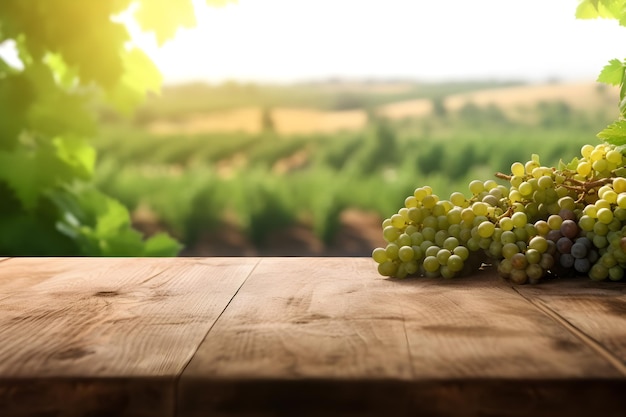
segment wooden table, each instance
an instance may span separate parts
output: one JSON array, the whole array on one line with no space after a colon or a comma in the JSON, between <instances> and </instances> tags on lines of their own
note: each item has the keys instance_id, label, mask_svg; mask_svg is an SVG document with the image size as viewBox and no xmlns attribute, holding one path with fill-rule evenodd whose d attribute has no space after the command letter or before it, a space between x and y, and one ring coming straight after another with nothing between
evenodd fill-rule
<instances>
[{"instance_id":1,"label":"wooden table","mask_svg":"<svg viewBox=\"0 0 626 417\"><path fill-rule=\"evenodd\" d=\"M511 286L489 270L468 278L388 280L379 276L371 259L361 258L5 258L0 260L0 416L232 416L303 416L314 415L379 416L626 416L626 283L595 282L585 279L556 280L534 286Z\"/></svg>"}]
</instances>

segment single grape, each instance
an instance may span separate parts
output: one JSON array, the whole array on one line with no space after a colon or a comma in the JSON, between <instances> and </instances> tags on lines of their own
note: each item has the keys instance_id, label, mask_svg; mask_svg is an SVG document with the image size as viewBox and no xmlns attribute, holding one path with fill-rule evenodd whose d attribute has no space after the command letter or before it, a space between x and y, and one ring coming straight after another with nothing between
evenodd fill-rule
<instances>
[{"instance_id":1,"label":"single grape","mask_svg":"<svg viewBox=\"0 0 626 417\"><path fill-rule=\"evenodd\" d=\"M579 229L577 223L573 220L568 219L563 221L561 225L560 230L563 235L563 236L567 237L571 239L575 238L578 234L579 233Z\"/></svg>"},{"instance_id":2,"label":"single grape","mask_svg":"<svg viewBox=\"0 0 626 417\"><path fill-rule=\"evenodd\" d=\"M576 258L586 258L588 251L588 247L582 242L580 242L580 239L576 239L578 240L572 245L570 249L570 253ZM583 272L587 272L585 271L580 271Z\"/></svg>"},{"instance_id":3,"label":"single grape","mask_svg":"<svg viewBox=\"0 0 626 417\"><path fill-rule=\"evenodd\" d=\"M573 245L573 241L570 239L566 237L561 237L556 243L557 250L562 254L567 254L571 252L571 249Z\"/></svg>"},{"instance_id":4,"label":"single grape","mask_svg":"<svg viewBox=\"0 0 626 417\"><path fill-rule=\"evenodd\" d=\"M372 252L372 257L374 261L380 264L388 260L388 258L386 252L384 248L378 247L379 248L375 248Z\"/></svg>"},{"instance_id":5,"label":"single grape","mask_svg":"<svg viewBox=\"0 0 626 417\"><path fill-rule=\"evenodd\" d=\"M559 256L559 264L565 268L569 268L573 267L575 260L575 259L571 254L567 253L564 253Z\"/></svg>"},{"instance_id":6,"label":"single grape","mask_svg":"<svg viewBox=\"0 0 626 417\"><path fill-rule=\"evenodd\" d=\"M453 272L458 272L462 270L464 266L464 261L459 255L453 254L448 257L447 264L448 269Z\"/></svg>"},{"instance_id":7,"label":"single grape","mask_svg":"<svg viewBox=\"0 0 626 417\"><path fill-rule=\"evenodd\" d=\"M399 249L398 253L398 257L401 261L406 262L408 262L414 259L415 253L412 247L410 246L401 246Z\"/></svg>"}]
</instances>

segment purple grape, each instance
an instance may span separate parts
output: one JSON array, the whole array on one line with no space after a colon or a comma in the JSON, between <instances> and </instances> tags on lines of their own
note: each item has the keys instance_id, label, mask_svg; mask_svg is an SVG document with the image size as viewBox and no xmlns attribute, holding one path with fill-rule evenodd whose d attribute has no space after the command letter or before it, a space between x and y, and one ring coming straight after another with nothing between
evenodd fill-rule
<instances>
[{"instance_id":1,"label":"purple grape","mask_svg":"<svg viewBox=\"0 0 626 417\"><path fill-rule=\"evenodd\" d=\"M570 268L574 265L575 261L575 259L572 255L568 253L564 253L559 257L559 261L560 265L566 268Z\"/></svg>"},{"instance_id":2,"label":"purple grape","mask_svg":"<svg viewBox=\"0 0 626 417\"><path fill-rule=\"evenodd\" d=\"M569 220L564 220L561 225L560 230L563 236L573 239L577 236L579 232L579 228L577 224L574 220L571 220L567 219Z\"/></svg>"},{"instance_id":3,"label":"purple grape","mask_svg":"<svg viewBox=\"0 0 626 417\"><path fill-rule=\"evenodd\" d=\"M572 240L566 237L561 237L556 243L557 251L561 253L562 254L569 254L573 245L573 244Z\"/></svg>"},{"instance_id":4,"label":"purple grape","mask_svg":"<svg viewBox=\"0 0 626 417\"><path fill-rule=\"evenodd\" d=\"M576 271L581 273L585 273L589 271L591 267L591 263L590 263L588 258L577 258L579 259L575 259L574 266L574 267Z\"/></svg>"},{"instance_id":5,"label":"purple grape","mask_svg":"<svg viewBox=\"0 0 626 417\"><path fill-rule=\"evenodd\" d=\"M570 251L570 252L575 258L580 259L586 258L588 253L588 249L583 242L578 241L572 245ZM584 271L579 271L582 272L586 272Z\"/></svg>"},{"instance_id":6,"label":"purple grape","mask_svg":"<svg viewBox=\"0 0 626 417\"><path fill-rule=\"evenodd\" d=\"M546 235L546 239L550 240L556 243L559 239L563 236L560 230L552 230Z\"/></svg>"},{"instance_id":7,"label":"purple grape","mask_svg":"<svg viewBox=\"0 0 626 417\"><path fill-rule=\"evenodd\" d=\"M582 236L584 237L581 237L577 238L575 242L577 243L581 243L585 245L587 249L591 249L592 247L592 242L589 238Z\"/></svg>"},{"instance_id":8,"label":"purple grape","mask_svg":"<svg viewBox=\"0 0 626 417\"><path fill-rule=\"evenodd\" d=\"M558 214L563 220L570 220L575 221L577 220L577 216L576 215L572 210L568 209L561 209Z\"/></svg>"}]
</instances>

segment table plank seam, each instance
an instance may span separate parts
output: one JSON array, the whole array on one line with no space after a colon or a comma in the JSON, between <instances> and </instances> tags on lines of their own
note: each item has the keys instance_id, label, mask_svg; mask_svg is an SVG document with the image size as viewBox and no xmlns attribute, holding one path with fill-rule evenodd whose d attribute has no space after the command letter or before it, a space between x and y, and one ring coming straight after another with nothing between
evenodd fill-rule
<instances>
[{"instance_id":1,"label":"table plank seam","mask_svg":"<svg viewBox=\"0 0 626 417\"><path fill-rule=\"evenodd\" d=\"M179 399L181 387L180 386L181 379L185 373L186 370L196 355L201 346L204 344L215 325L219 322L224 313L228 308L239 292L248 279L255 271L263 258L259 258L229 300L208 330L198 345L197 345L187 361L182 368L180 372L176 377L174 383L174 408L173 417L180 415L179 408Z\"/></svg>"},{"instance_id":2,"label":"table plank seam","mask_svg":"<svg viewBox=\"0 0 626 417\"><path fill-rule=\"evenodd\" d=\"M402 321L405 338L408 358L407 361L409 364L410 372L412 379L416 375L412 358L413 358L413 353L411 349L411 345L408 334L406 323L406 317L405 315L403 306L401 306L401 312L403 320Z\"/></svg>"},{"instance_id":3,"label":"table plank seam","mask_svg":"<svg viewBox=\"0 0 626 417\"><path fill-rule=\"evenodd\" d=\"M610 363L622 376L626 376L626 366L619 358L615 356L605 347L595 339L584 332L548 306L539 300L534 300L524 295L516 288L512 287L520 296L546 315L556 322L582 342L596 352L600 356Z\"/></svg>"}]
</instances>

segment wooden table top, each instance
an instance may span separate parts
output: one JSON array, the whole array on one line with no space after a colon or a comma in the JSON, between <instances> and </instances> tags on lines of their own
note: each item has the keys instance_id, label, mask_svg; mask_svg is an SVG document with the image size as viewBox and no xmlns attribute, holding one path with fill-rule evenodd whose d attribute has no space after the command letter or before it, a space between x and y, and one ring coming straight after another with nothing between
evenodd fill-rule
<instances>
[{"instance_id":1,"label":"wooden table top","mask_svg":"<svg viewBox=\"0 0 626 417\"><path fill-rule=\"evenodd\" d=\"M593 282L585 278L554 280L533 286L514 286L498 278L492 269L467 278L389 280L378 275L373 260L366 258L0 258L0 416L117 416L315 416L621 416L626 416L626 282Z\"/></svg>"}]
</instances>

